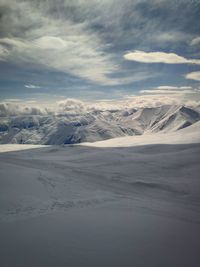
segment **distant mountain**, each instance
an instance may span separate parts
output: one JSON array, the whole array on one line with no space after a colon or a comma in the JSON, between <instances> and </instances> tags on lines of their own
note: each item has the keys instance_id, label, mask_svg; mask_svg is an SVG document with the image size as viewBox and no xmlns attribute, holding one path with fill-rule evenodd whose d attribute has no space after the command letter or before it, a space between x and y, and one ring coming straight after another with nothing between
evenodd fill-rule
<instances>
[{"instance_id":1,"label":"distant mountain","mask_svg":"<svg viewBox=\"0 0 200 267\"><path fill-rule=\"evenodd\" d=\"M70 144L84 142L94 142L117 137L137 135L141 135L145 133L170 132L176 131L191 125L200 120L200 113L194 109L182 106L165 105L160 107L151 108L135 109L104 111L98 111L84 112L81 114L68 114L31 115L5 116L0 117L0 144L11 143L36 144Z\"/></svg>"}]
</instances>

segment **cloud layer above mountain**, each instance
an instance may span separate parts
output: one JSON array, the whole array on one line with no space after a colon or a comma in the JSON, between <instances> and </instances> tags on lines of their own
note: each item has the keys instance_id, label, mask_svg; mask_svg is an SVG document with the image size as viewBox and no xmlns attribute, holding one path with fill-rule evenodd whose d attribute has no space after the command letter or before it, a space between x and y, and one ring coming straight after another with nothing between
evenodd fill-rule
<instances>
[{"instance_id":1,"label":"cloud layer above mountain","mask_svg":"<svg viewBox=\"0 0 200 267\"><path fill-rule=\"evenodd\" d=\"M64 99L52 104L36 102L27 101L23 101L19 99L13 100L8 100L0 103L0 117L12 116L25 115L23 116L38 115L46 115L77 114L90 113L96 111L123 110L135 108L156 107L166 105L184 105L189 107L200 108L200 100L196 99L192 100L187 100L184 98L184 94L179 93L179 98L175 97L174 94L178 94L177 90L184 91L190 89L178 88L169 88L163 85L163 89L157 89L141 92L141 96L126 96L122 99L117 100L113 101L112 100L108 101L105 100L92 102L86 101L82 101L75 99ZM168 90L176 92L170 95L164 92Z\"/></svg>"}]
</instances>

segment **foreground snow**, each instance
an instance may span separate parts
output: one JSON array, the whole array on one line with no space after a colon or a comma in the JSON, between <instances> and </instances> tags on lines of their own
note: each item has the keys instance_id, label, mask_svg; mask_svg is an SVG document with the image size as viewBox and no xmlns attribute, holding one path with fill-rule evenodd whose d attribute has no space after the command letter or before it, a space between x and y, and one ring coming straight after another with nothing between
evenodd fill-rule
<instances>
[{"instance_id":1,"label":"foreground snow","mask_svg":"<svg viewBox=\"0 0 200 267\"><path fill-rule=\"evenodd\" d=\"M0 147L0 153L7 152L15 151L34 149L39 148L46 147L48 146L42 145L32 145L28 144L30 145L26 144L1 144Z\"/></svg>"},{"instance_id":2,"label":"foreground snow","mask_svg":"<svg viewBox=\"0 0 200 267\"><path fill-rule=\"evenodd\" d=\"M200 257L199 253L200 241L200 162L199 158L200 146L197 134L200 124L194 124L183 131L181 144L177 136L168 136L168 140L174 144L161 144L152 144L153 140L146 145L132 146L139 142L134 136L130 147L124 147L125 143L119 147L112 147L118 144L116 140L110 140L112 146L108 147L70 146L63 147L55 146L0 153L0 249L1 253L0 266L19 267L35 266L40 267L68 266L73 267L85 266L90 267L153 266L172 267L200 266Z\"/></svg>"}]
</instances>

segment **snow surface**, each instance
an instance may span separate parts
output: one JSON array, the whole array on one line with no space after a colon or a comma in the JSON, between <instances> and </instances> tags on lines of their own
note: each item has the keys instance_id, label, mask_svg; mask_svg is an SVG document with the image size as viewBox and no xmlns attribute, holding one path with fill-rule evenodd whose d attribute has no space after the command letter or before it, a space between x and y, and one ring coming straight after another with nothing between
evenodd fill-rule
<instances>
[{"instance_id":1,"label":"snow surface","mask_svg":"<svg viewBox=\"0 0 200 267\"><path fill-rule=\"evenodd\" d=\"M30 149L34 149L44 147L48 147L44 145L38 145L22 144L1 144L0 147L0 153L5 152L17 151Z\"/></svg>"},{"instance_id":2,"label":"snow surface","mask_svg":"<svg viewBox=\"0 0 200 267\"><path fill-rule=\"evenodd\" d=\"M191 126L178 131L166 134L167 133L158 133L146 134L139 136L128 136L119 138L115 138L103 141L102 141L91 143L88 142L80 144L84 146L99 147L123 147L138 146L154 144L185 144L196 143L200 143L200 122L197 122Z\"/></svg>"},{"instance_id":3,"label":"snow surface","mask_svg":"<svg viewBox=\"0 0 200 267\"><path fill-rule=\"evenodd\" d=\"M82 145L53 146L0 153L0 266L15 267L67 267L77 267L81 266L94 267L133 267L150 266L169 267L173 266L182 267L200 266L200 256L199 252L200 242L200 140L196 137L199 130L199 122L173 134L167 132L161 136L171 144L162 143L154 144L150 137L139 146L133 145L140 142L134 137L126 137L117 148L118 141L112 140L103 147ZM155 134L155 138L161 138L159 134Z\"/></svg>"}]
</instances>

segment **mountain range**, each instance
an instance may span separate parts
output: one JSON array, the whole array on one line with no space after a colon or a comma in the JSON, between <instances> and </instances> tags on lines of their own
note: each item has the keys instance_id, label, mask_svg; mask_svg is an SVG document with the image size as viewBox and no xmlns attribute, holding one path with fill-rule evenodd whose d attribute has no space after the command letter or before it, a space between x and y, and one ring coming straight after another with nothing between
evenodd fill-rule
<instances>
[{"instance_id":1,"label":"mountain range","mask_svg":"<svg viewBox=\"0 0 200 267\"><path fill-rule=\"evenodd\" d=\"M177 131L193 124L200 120L200 114L199 110L190 107L171 105L162 105L164 106L147 108L119 110L109 110L105 111L101 110L95 110L84 112L75 113L71 112L63 113L57 113L29 115L16 115L8 116L2 115L0 118L0 143L3 144L9 143L28 144L42 144L49 145L72 144L84 142L94 142L113 138L126 136L141 135L149 133L165 133Z\"/></svg>"}]
</instances>

